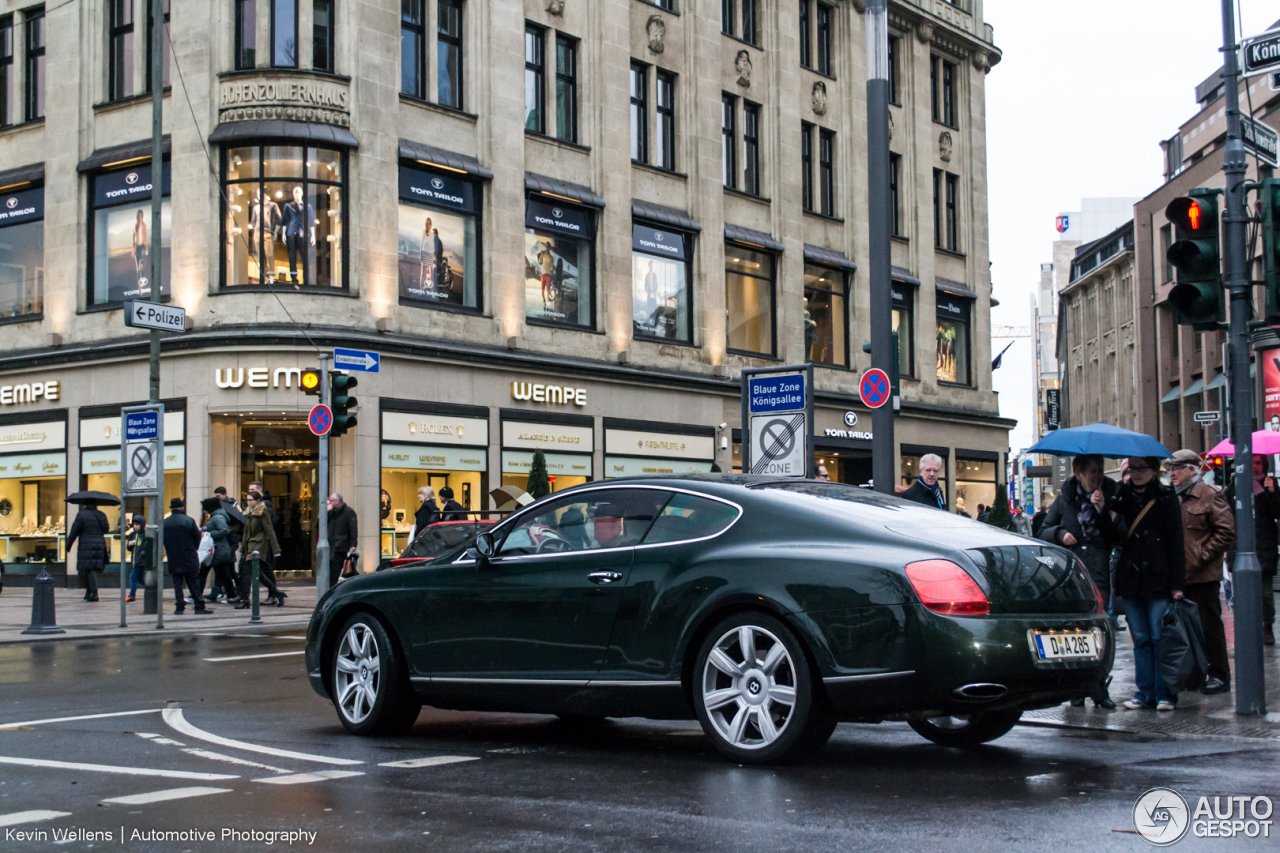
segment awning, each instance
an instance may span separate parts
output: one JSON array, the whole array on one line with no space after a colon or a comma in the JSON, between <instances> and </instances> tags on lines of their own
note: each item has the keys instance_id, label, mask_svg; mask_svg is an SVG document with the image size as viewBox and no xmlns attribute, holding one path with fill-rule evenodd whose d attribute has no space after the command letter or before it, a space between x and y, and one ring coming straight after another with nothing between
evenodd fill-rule
<instances>
[{"instance_id":1,"label":"awning","mask_svg":"<svg viewBox=\"0 0 1280 853\"><path fill-rule=\"evenodd\" d=\"M632 199L632 216L675 228L697 233L702 230L702 226L687 213L681 210L638 199Z\"/></svg>"},{"instance_id":2,"label":"awning","mask_svg":"<svg viewBox=\"0 0 1280 853\"><path fill-rule=\"evenodd\" d=\"M525 172L525 184L526 190L545 194L563 199L580 203L601 209L605 207L605 200L586 186L532 173Z\"/></svg>"},{"instance_id":3,"label":"awning","mask_svg":"<svg viewBox=\"0 0 1280 853\"><path fill-rule=\"evenodd\" d=\"M922 283L919 278L915 276L908 270L901 267L891 266L891 279L902 283L918 286Z\"/></svg>"},{"instance_id":4,"label":"awning","mask_svg":"<svg viewBox=\"0 0 1280 853\"><path fill-rule=\"evenodd\" d=\"M151 156L152 152L152 139L148 139L97 149L88 157L77 165L77 171L82 173L96 170L105 166L123 162L132 161ZM171 139L170 135L163 135L162 140L162 152L168 155L171 151Z\"/></svg>"},{"instance_id":5,"label":"awning","mask_svg":"<svg viewBox=\"0 0 1280 853\"><path fill-rule=\"evenodd\" d=\"M467 155L448 151L437 147L400 138L399 143L399 154L402 159L416 161L446 169L458 171L487 180L493 179L493 171L482 164L476 159Z\"/></svg>"},{"instance_id":6,"label":"awning","mask_svg":"<svg viewBox=\"0 0 1280 853\"><path fill-rule=\"evenodd\" d=\"M38 163L11 169L0 171L0 187L7 187L13 185L39 181L43 181L45 176L44 163Z\"/></svg>"},{"instance_id":7,"label":"awning","mask_svg":"<svg viewBox=\"0 0 1280 853\"><path fill-rule=\"evenodd\" d=\"M1162 404L1171 402L1176 400L1182 396L1182 389L1176 385L1163 397L1160 399Z\"/></svg>"},{"instance_id":8,"label":"awning","mask_svg":"<svg viewBox=\"0 0 1280 853\"><path fill-rule=\"evenodd\" d=\"M804 244L804 260L815 263L828 265L849 272L857 271L857 265L842 252L822 247Z\"/></svg>"},{"instance_id":9,"label":"awning","mask_svg":"<svg viewBox=\"0 0 1280 853\"><path fill-rule=\"evenodd\" d=\"M963 283L957 281L936 277L935 282L937 290L961 297L975 300L977 296L976 292Z\"/></svg>"},{"instance_id":10,"label":"awning","mask_svg":"<svg viewBox=\"0 0 1280 853\"><path fill-rule=\"evenodd\" d=\"M726 240L761 247L776 252L782 252L785 248L783 244L766 233L743 227L726 223L724 228Z\"/></svg>"},{"instance_id":11,"label":"awning","mask_svg":"<svg viewBox=\"0 0 1280 853\"><path fill-rule=\"evenodd\" d=\"M1188 386L1181 396L1184 397L1188 397L1201 392L1204 388L1204 384L1202 379L1196 379Z\"/></svg>"},{"instance_id":12,"label":"awning","mask_svg":"<svg viewBox=\"0 0 1280 853\"><path fill-rule=\"evenodd\" d=\"M326 145L335 145L352 148L359 148L359 142L349 129L327 124L269 119L226 122L218 126L207 139L213 144L261 138L281 138Z\"/></svg>"},{"instance_id":13,"label":"awning","mask_svg":"<svg viewBox=\"0 0 1280 853\"><path fill-rule=\"evenodd\" d=\"M1226 374L1218 373L1214 379L1205 386L1206 391L1226 386L1227 384Z\"/></svg>"}]
</instances>

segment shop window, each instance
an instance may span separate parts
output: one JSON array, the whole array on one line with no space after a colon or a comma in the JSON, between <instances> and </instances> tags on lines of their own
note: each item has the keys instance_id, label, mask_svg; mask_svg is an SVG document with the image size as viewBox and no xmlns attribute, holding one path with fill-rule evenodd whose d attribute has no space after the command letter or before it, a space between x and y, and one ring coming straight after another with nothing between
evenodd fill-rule
<instances>
[{"instance_id":1,"label":"shop window","mask_svg":"<svg viewBox=\"0 0 1280 853\"><path fill-rule=\"evenodd\" d=\"M13 15L0 16L0 127L10 126L14 121L12 112L14 73L13 75L14 36Z\"/></svg>"},{"instance_id":2,"label":"shop window","mask_svg":"<svg viewBox=\"0 0 1280 853\"><path fill-rule=\"evenodd\" d=\"M38 574L38 569L25 570L28 563L43 568L66 562L65 538L69 522L67 512L75 513L77 507L66 505L67 485L66 476L65 421L45 424L0 427L0 434L24 433L26 437L40 432L46 438L40 443L49 449L35 451L32 442L27 441L27 452L0 454L0 557L10 574Z\"/></svg>"},{"instance_id":3,"label":"shop window","mask_svg":"<svg viewBox=\"0 0 1280 853\"><path fill-rule=\"evenodd\" d=\"M170 10L171 0L163 0L163 16L165 32L161 37L162 89L168 88L170 84L170 51L169 36ZM152 54L153 10L155 0L146 0L147 28L147 46L145 72L146 76L143 89L147 93L152 92L153 58Z\"/></svg>"},{"instance_id":4,"label":"shop window","mask_svg":"<svg viewBox=\"0 0 1280 853\"><path fill-rule=\"evenodd\" d=\"M774 259L772 255L733 244L726 244L726 300L728 316L727 344L729 349L744 352L771 355L775 352L774 333Z\"/></svg>"},{"instance_id":5,"label":"shop window","mask_svg":"<svg viewBox=\"0 0 1280 853\"><path fill-rule=\"evenodd\" d=\"M448 306L480 311L480 201L483 191L475 183L452 176L401 166L398 236L398 259L401 302Z\"/></svg>"},{"instance_id":6,"label":"shop window","mask_svg":"<svg viewBox=\"0 0 1280 853\"><path fill-rule=\"evenodd\" d=\"M967 459L956 454L956 486L955 511L976 518L979 512L979 506L989 509L997 499L997 462Z\"/></svg>"},{"instance_id":7,"label":"shop window","mask_svg":"<svg viewBox=\"0 0 1280 853\"><path fill-rule=\"evenodd\" d=\"M340 288L345 287L345 151L269 143L260 145L224 149L222 164L226 205L224 224L225 256L223 274L224 287L284 283L303 287Z\"/></svg>"},{"instance_id":8,"label":"shop window","mask_svg":"<svg viewBox=\"0 0 1280 853\"><path fill-rule=\"evenodd\" d=\"M963 385L970 385L969 345L970 305L968 300L939 294L937 300L936 349L936 379L941 382Z\"/></svg>"},{"instance_id":9,"label":"shop window","mask_svg":"<svg viewBox=\"0 0 1280 853\"><path fill-rule=\"evenodd\" d=\"M914 358L914 294L904 283L892 282L892 321L899 357L899 376L916 377Z\"/></svg>"},{"instance_id":10,"label":"shop window","mask_svg":"<svg viewBox=\"0 0 1280 853\"><path fill-rule=\"evenodd\" d=\"M806 264L804 270L805 293L804 300L805 353L807 361L847 366L848 362L846 299L846 277L843 272L820 266Z\"/></svg>"},{"instance_id":11,"label":"shop window","mask_svg":"<svg viewBox=\"0 0 1280 853\"><path fill-rule=\"evenodd\" d=\"M133 0L109 0L108 11L108 101L114 101L130 97L134 94L133 77L133 49L134 33Z\"/></svg>"},{"instance_id":12,"label":"shop window","mask_svg":"<svg viewBox=\"0 0 1280 853\"><path fill-rule=\"evenodd\" d=\"M556 82L557 138L571 142L578 142L578 106L577 102L578 66L577 58L578 48L578 41L562 35L556 35Z\"/></svg>"},{"instance_id":13,"label":"shop window","mask_svg":"<svg viewBox=\"0 0 1280 853\"><path fill-rule=\"evenodd\" d=\"M419 489L430 486L438 511L447 501L440 493L447 488L452 492L454 500L470 513L479 513L486 508L489 479L487 471L488 447L382 443L381 524L382 552L383 556L398 556L410 543L409 535L415 524L415 515L420 507ZM465 423L461 440L456 434L442 431L438 435L465 441L487 440L487 421L470 418L447 418L437 415L413 415L383 412L384 439L392 433L385 431L389 420L414 422L428 425L447 422L450 428Z\"/></svg>"},{"instance_id":14,"label":"shop window","mask_svg":"<svg viewBox=\"0 0 1280 853\"><path fill-rule=\"evenodd\" d=\"M594 328L593 297L594 284L593 277L594 216L588 209L562 204L550 204L535 198L529 198L526 208L525 265L526 295L526 318L531 321L581 328Z\"/></svg>"},{"instance_id":15,"label":"shop window","mask_svg":"<svg viewBox=\"0 0 1280 853\"><path fill-rule=\"evenodd\" d=\"M676 75L658 69L656 76L656 159L654 165L665 170L674 171L676 167L675 154L675 87Z\"/></svg>"},{"instance_id":16,"label":"shop window","mask_svg":"<svg viewBox=\"0 0 1280 853\"><path fill-rule=\"evenodd\" d=\"M24 22L25 73L24 82L24 121L32 121L43 118L45 114L45 68L46 34L44 7L40 6L26 12Z\"/></svg>"},{"instance_id":17,"label":"shop window","mask_svg":"<svg viewBox=\"0 0 1280 853\"><path fill-rule=\"evenodd\" d=\"M335 67L334 62L335 37L334 0L313 0L312 28L313 66L315 70L332 73Z\"/></svg>"},{"instance_id":18,"label":"shop window","mask_svg":"<svg viewBox=\"0 0 1280 853\"><path fill-rule=\"evenodd\" d=\"M900 480L902 486L910 487L918 480L920 469L920 461L923 454L912 454L902 453L900 467ZM947 456L939 453L943 461L942 468L937 482L945 496L948 492L947 479Z\"/></svg>"},{"instance_id":19,"label":"shop window","mask_svg":"<svg viewBox=\"0 0 1280 853\"><path fill-rule=\"evenodd\" d=\"M44 282L43 205L44 188L30 188L9 194L0 196L0 322L10 318L37 318L42 315Z\"/></svg>"},{"instance_id":20,"label":"shop window","mask_svg":"<svg viewBox=\"0 0 1280 853\"><path fill-rule=\"evenodd\" d=\"M629 86L631 135L630 139L631 159L636 162L647 163L648 157L647 66L639 63L631 63L630 68Z\"/></svg>"},{"instance_id":21,"label":"shop window","mask_svg":"<svg viewBox=\"0 0 1280 853\"><path fill-rule=\"evenodd\" d=\"M126 300L164 298L169 296L170 266L171 211L169 199L170 165L167 160L163 163L161 223L161 279L157 293L151 280L151 232L153 227L151 206L152 172L149 160L136 167L97 174L92 178L90 252L92 260L88 284L88 304L92 306L118 304Z\"/></svg>"},{"instance_id":22,"label":"shop window","mask_svg":"<svg viewBox=\"0 0 1280 853\"><path fill-rule=\"evenodd\" d=\"M424 58L426 54L426 0L401 0L401 93L425 100L426 94L425 85Z\"/></svg>"},{"instance_id":23,"label":"shop window","mask_svg":"<svg viewBox=\"0 0 1280 853\"><path fill-rule=\"evenodd\" d=\"M526 24L525 35L525 130L541 134L546 133L545 99L546 95L545 64L545 29L532 24Z\"/></svg>"},{"instance_id":24,"label":"shop window","mask_svg":"<svg viewBox=\"0 0 1280 853\"><path fill-rule=\"evenodd\" d=\"M665 341L692 342L689 261L692 238L685 234L642 224L633 224L633 333L636 338L654 338Z\"/></svg>"},{"instance_id":25,"label":"shop window","mask_svg":"<svg viewBox=\"0 0 1280 853\"><path fill-rule=\"evenodd\" d=\"M463 10L461 0L439 0L437 36L437 97L440 105L459 110L463 109Z\"/></svg>"},{"instance_id":26,"label":"shop window","mask_svg":"<svg viewBox=\"0 0 1280 853\"><path fill-rule=\"evenodd\" d=\"M256 32L257 0L235 0L235 67L237 71L256 68Z\"/></svg>"},{"instance_id":27,"label":"shop window","mask_svg":"<svg viewBox=\"0 0 1280 853\"><path fill-rule=\"evenodd\" d=\"M295 68L299 66L298 41L298 0L270 0L271 12L272 66Z\"/></svg>"}]
</instances>

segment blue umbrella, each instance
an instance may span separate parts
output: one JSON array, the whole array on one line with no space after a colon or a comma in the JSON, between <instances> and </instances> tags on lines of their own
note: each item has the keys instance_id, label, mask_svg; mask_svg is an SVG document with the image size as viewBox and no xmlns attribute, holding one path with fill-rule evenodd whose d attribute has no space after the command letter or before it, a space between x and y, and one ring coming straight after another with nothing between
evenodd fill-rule
<instances>
[{"instance_id":1,"label":"blue umbrella","mask_svg":"<svg viewBox=\"0 0 1280 853\"><path fill-rule=\"evenodd\" d=\"M1074 428L1062 429L1051 432L1027 451L1064 456L1069 455L1096 454L1111 457L1148 456L1169 457L1173 454L1154 438L1144 434L1101 423L1096 423Z\"/></svg>"}]
</instances>

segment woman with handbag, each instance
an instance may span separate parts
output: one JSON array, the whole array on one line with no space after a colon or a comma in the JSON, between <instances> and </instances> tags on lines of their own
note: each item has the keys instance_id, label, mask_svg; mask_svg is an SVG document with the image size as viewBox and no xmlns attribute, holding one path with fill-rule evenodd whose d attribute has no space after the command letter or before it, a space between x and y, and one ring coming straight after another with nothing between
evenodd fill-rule
<instances>
[{"instance_id":1,"label":"woman with handbag","mask_svg":"<svg viewBox=\"0 0 1280 853\"><path fill-rule=\"evenodd\" d=\"M260 492L249 491L244 513L246 520L240 546L239 594L240 600L237 609L250 608L252 553L259 552L260 582L266 586L269 594L266 605L283 606L283 600L271 574L261 571L269 557L280 557L281 551L271 519L271 514Z\"/></svg>"},{"instance_id":2,"label":"woman with handbag","mask_svg":"<svg viewBox=\"0 0 1280 853\"><path fill-rule=\"evenodd\" d=\"M1174 711L1178 698L1164 682L1159 671L1161 624L1171 601L1182 598L1185 585L1185 554L1180 502L1173 489L1161 484L1157 478L1162 460L1157 457L1130 457L1128 467L1129 481L1121 486L1111 506L1125 530L1116 571L1115 590L1123 599L1125 615L1134 645L1136 693L1123 707L1130 710L1155 707L1159 711Z\"/></svg>"}]
</instances>

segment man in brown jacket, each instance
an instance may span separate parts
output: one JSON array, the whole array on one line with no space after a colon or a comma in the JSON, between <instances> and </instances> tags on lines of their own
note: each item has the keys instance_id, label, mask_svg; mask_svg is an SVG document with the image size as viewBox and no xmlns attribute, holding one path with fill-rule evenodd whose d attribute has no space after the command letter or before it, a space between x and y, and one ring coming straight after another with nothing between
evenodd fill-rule
<instances>
[{"instance_id":1,"label":"man in brown jacket","mask_svg":"<svg viewBox=\"0 0 1280 853\"><path fill-rule=\"evenodd\" d=\"M1196 452L1184 449L1176 452L1170 463L1170 480L1180 498L1186 559L1186 578L1185 597L1196 603L1204 633L1208 668L1207 679L1200 691L1205 694L1223 693L1230 690L1230 668L1218 589L1223 578L1223 561L1225 553L1234 543L1235 525L1231 509L1219 490L1203 481L1200 474L1201 459Z\"/></svg>"}]
</instances>

